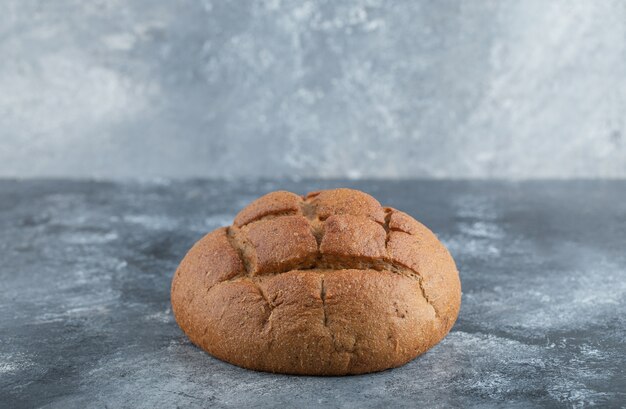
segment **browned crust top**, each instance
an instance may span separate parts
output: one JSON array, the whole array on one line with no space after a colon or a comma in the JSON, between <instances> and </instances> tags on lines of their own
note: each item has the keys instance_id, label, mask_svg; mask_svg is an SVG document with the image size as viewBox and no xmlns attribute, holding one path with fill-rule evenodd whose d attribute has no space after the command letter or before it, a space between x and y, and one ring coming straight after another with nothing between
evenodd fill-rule
<instances>
[{"instance_id":1,"label":"browned crust top","mask_svg":"<svg viewBox=\"0 0 626 409\"><path fill-rule=\"evenodd\" d=\"M207 267L205 282L208 290L220 283L246 278L253 279L259 276L280 274L295 270L330 270L351 269L389 271L417 281L423 297L433 309L437 317L456 315L447 299L436 296L451 285L459 286L454 262L445 248L430 230L405 213L389 207L382 207L378 201L368 194L353 189L336 189L310 193L302 197L288 191L277 191L262 196L243 209L235 218L232 226L214 231L198 242L198 257L210 258L211 263L199 263Z\"/></svg>"}]
</instances>

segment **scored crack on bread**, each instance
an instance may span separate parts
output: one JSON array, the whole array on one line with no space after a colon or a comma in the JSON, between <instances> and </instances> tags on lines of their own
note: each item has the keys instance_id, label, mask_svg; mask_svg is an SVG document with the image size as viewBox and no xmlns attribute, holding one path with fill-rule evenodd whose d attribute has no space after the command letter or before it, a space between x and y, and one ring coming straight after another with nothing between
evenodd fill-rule
<instances>
[{"instance_id":1,"label":"scored crack on bread","mask_svg":"<svg viewBox=\"0 0 626 409\"><path fill-rule=\"evenodd\" d=\"M172 284L171 295L173 309L177 322L192 342L219 359L250 369L281 373L313 375L336 375L368 373L402 365L429 349L447 334L457 318L460 306L461 289L456 264L445 247L430 230L407 214L389 207L382 207L378 201L368 194L353 189L335 189L309 193L302 197L287 191L272 192L254 201L237 215L232 226L220 228L206 235L191 248L176 271Z\"/></svg>"}]
</instances>

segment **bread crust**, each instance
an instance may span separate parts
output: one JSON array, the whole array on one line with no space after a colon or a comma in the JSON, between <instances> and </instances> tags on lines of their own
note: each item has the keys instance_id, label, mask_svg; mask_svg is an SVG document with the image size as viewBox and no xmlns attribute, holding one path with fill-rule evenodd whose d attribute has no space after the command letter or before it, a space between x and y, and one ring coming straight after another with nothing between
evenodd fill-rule
<instances>
[{"instance_id":1,"label":"bread crust","mask_svg":"<svg viewBox=\"0 0 626 409\"><path fill-rule=\"evenodd\" d=\"M335 189L310 193L303 197L284 191L270 193L254 201L237 215L232 226L220 228L206 235L193 246L181 262L172 280L171 299L176 321L193 343L219 359L249 369L279 373L310 375L341 375L373 372L403 365L439 342L449 331L458 316L461 298L461 286L454 261L445 247L430 230L405 213L388 207L383 208L371 195L352 189Z\"/></svg>"}]
</instances>

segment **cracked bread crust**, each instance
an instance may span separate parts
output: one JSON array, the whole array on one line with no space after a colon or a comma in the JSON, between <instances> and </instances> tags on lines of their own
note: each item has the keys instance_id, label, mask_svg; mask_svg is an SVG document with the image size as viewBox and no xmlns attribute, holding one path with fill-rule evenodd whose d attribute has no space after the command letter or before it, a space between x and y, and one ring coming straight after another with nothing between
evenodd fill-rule
<instances>
[{"instance_id":1,"label":"cracked bread crust","mask_svg":"<svg viewBox=\"0 0 626 409\"><path fill-rule=\"evenodd\" d=\"M455 264L448 251L430 230L405 213L388 207L383 207L370 195L351 189L336 189L309 193L303 197L284 191L272 192L254 201L237 215L232 226L217 229L201 239L190 249L175 273L171 291L172 306L177 322L192 342L221 360L253 370L304 375L341 375L374 372L402 365L435 345L447 334L457 318L460 306L461 288Z\"/></svg>"}]
</instances>

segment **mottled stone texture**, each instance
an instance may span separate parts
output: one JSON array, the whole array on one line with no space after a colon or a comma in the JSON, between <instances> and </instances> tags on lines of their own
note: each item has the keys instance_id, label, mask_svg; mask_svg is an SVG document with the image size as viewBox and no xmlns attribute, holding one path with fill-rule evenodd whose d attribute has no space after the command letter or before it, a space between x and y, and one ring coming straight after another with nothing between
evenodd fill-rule
<instances>
[{"instance_id":1,"label":"mottled stone texture","mask_svg":"<svg viewBox=\"0 0 626 409\"><path fill-rule=\"evenodd\" d=\"M253 176L360 177L626 177L626 3L622 0L434 1L351 0L342 2L285 0L238 1L2 0L0 10L0 176L95 176L99 177L156 176L243 177Z\"/></svg>"},{"instance_id":2,"label":"mottled stone texture","mask_svg":"<svg viewBox=\"0 0 626 409\"><path fill-rule=\"evenodd\" d=\"M283 407L316 408L513 407L621 407L626 400L624 370L626 366L626 182L357 182L329 181L242 183L193 182L126 184L57 181L4 182L0 182L0 408L186 408ZM284 376L249 371L218 361L191 344L174 322L169 303L170 279L187 249L206 232L231 222L237 211L254 198L271 190L285 189L300 193L339 186L348 186L367 191L386 204L407 211L433 229L452 252L459 267L463 288L462 310L453 331L432 350L403 367L371 375L336 378Z\"/></svg>"}]
</instances>

